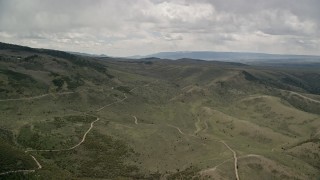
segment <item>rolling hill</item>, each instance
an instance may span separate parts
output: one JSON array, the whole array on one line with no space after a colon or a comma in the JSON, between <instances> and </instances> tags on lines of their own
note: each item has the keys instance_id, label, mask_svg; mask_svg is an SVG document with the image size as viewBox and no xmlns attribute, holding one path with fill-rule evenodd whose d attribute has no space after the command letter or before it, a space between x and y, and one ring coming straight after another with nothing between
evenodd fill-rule
<instances>
[{"instance_id":1,"label":"rolling hill","mask_svg":"<svg viewBox=\"0 0 320 180\"><path fill-rule=\"evenodd\" d=\"M8 44L0 43L0 175L0 179L64 179L319 179L320 172L320 72L317 68L250 65L232 62L204 61L189 59L182 59L175 61L158 59L154 61L139 59L137 60L82 56L54 50L38 49Z\"/></svg>"}]
</instances>

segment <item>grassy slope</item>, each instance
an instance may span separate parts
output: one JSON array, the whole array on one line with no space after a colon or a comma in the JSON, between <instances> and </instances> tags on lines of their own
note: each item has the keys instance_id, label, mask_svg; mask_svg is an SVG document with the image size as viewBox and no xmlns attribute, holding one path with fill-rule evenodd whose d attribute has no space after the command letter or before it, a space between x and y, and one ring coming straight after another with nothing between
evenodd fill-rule
<instances>
[{"instance_id":1,"label":"grassy slope","mask_svg":"<svg viewBox=\"0 0 320 180\"><path fill-rule=\"evenodd\" d=\"M35 165L23 151L27 148L58 148L69 147L77 143L83 133L89 126L89 121L84 120L85 112L101 118L83 145L72 151L57 153L51 152L31 153L39 157L44 168L32 175L71 178L153 178L165 177L174 179L178 177L200 177L201 172L207 170L209 177L234 178L232 153L219 141L223 140L237 152L240 179L257 179L254 177L282 179L313 179L320 175L318 162L319 152L319 141L308 141L319 137L319 123L318 106L316 102L319 98L317 79L309 79L311 75L319 72L282 71L269 69L263 70L245 66L213 62L177 61L140 62L100 61L88 58L70 56L51 52L1 49L0 66L1 99L27 97L51 93L43 98L18 101L0 102L1 114L0 127L12 130L16 144L6 140L12 149L4 154L12 153L18 156L27 156L20 162L26 169ZM99 108L123 98L125 93L128 98L124 101L95 112ZM13 163L7 163L4 168L10 169ZM304 96L291 95L291 90ZM215 170L209 169L221 163ZM59 94L64 92L75 92L70 94ZM78 117L73 120L67 117ZM250 156L251 153L260 156ZM35 85L29 86L32 81ZM306 148L309 153L305 155Z\"/></svg>"}]
</instances>

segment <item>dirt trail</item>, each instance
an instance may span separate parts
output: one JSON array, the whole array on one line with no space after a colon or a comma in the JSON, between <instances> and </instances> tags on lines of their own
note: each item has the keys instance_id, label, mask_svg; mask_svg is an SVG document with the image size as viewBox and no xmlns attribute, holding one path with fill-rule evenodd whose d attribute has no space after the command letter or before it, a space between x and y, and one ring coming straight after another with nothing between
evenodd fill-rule
<instances>
[{"instance_id":1,"label":"dirt trail","mask_svg":"<svg viewBox=\"0 0 320 180\"><path fill-rule=\"evenodd\" d=\"M126 93L125 95L124 93L124 98L114 102L106 105L102 107L97 109L96 111L98 112L102 110L107 107L112 105L115 104L122 102L127 99Z\"/></svg>"},{"instance_id":2,"label":"dirt trail","mask_svg":"<svg viewBox=\"0 0 320 180\"><path fill-rule=\"evenodd\" d=\"M185 135L185 133L183 133L179 127L169 124L166 125L173 128L174 128L178 130L180 134Z\"/></svg>"},{"instance_id":3,"label":"dirt trail","mask_svg":"<svg viewBox=\"0 0 320 180\"><path fill-rule=\"evenodd\" d=\"M132 116L135 120L135 124L139 125L138 124L138 120L136 116Z\"/></svg>"},{"instance_id":4,"label":"dirt trail","mask_svg":"<svg viewBox=\"0 0 320 180\"><path fill-rule=\"evenodd\" d=\"M83 136L81 141L77 144L69 148L63 149L59 149L43 150L27 150L24 152L52 152L67 151L74 149L79 146L84 142L85 142L87 134L89 133L94 126L94 123L100 120L100 118L97 118L97 119L92 122L91 121L90 127L85 133Z\"/></svg>"},{"instance_id":5,"label":"dirt trail","mask_svg":"<svg viewBox=\"0 0 320 180\"><path fill-rule=\"evenodd\" d=\"M30 155L36 163L38 167L38 169L41 169L42 167L38 160L32 155Z\"/></svg>"},{"instance_id":6,"label":"dirt trail","mask_svg":"<svg viewBox=\"0 0 320 180\"><path fill-rule=\"evenodd\" d=\"M221 140L215 140L217 139L213 140L221 143L225 145L233 154L234 164L234 168L236 179L238 180L240 179L238 173L238 159L236 155L236 153L225 141ZM198 121L194 123L196 124L195 125L196 129L195 134L199 133L201 131L207 130L208 128L208 124L204 120L205 128L203 129L201 129L200 125L199 125L201 121L200 120L198 117ZM220 165L224 163L229 160L227 160L222 163L212 168L208 169L209 171L213 171Z\"/></svg>"},{"instance_id":7,"label":"dirt trail","mask_svg":"<svg viewBox=\"0 0 320 180\"><path fill-rule=\"evenodd\" d=\"M200 121L202 120L199 118L198 117L196 123L195 121L195 126L196 130L194 131L194 135L196 135L200 132L202 131L206 131L208 129L208 125L206 121ZM201 122L203 122L203 123L205 127L203 127L205 128L201 127Z\"/></svg>"},{"instance_id":8,"label":"dirt trail","mask_svg":"<svg viewBox=\"0 0 320 180\"><path fill-rule=\"evenodd\" d=\"M128 92L131 92L135 90L136 89L138 88L136 87L132 89Z\"/></svg>"},{"instance_id":9,"label":"dirt trail","mask_svg":"<svg viewBox=\"0 0 320 180\"><path fill-rule=\"evenodd\" d=\"M27 173L31 173L35 172L36 169L29 169L31 170L14 170L1 173L0 174L0 175L4 175L14 173L21 173L19 172ZM37 169L41 169L42 167L38 160L34 157L35 156L30 155L37 165L38 167Z\"/></svg>"},{"instance_id":10,"label":"dirt trail","mask_svg":"<svg viewBox=\"0 0 320 180\"><path fill-rule=\"evenodd\" d=\"M201 171L200 174L202 175L214 172L218 167L234 159L235 158L232 158L228 159L224 161L212 168L206 169ZM264 156L255 154L246 154L248 155L244 155L237 158L240 159L241 159L249 157L264 158Z\"/></svg>"},{"instance_id":11,"label":"dirt trail","mask_svg":"<svg viewBox=\"0 0 320 180\"><path fill-rule=\"evenodd\" d=\"M229 158L231 159L228 159L211 168L200 171L200 175L203 175L210 172L214 172L217 168L218 167L226 163L227 162L232 160L234 158Z\"/></svg>"},{"instance_id":12,"label":"dirt trail","mask_svg":"<svg viewBox=\"0 0 320 180\"><path fill-rule=\"evenodd\" d=\"M204 121L205 127L203 130L203 131L207 131L209 127L206 121Z\"/></svg>"},{"instance_id":13,"label":"dirt trail","mask_svg":"<svg viewBox=\"0 0 320 180\"><path fill-rule=\"evenodd\" d=\"M123 127L132 129L134 127L129 126L119 123L117 123L113 122L115 125Z\"/></svg>"},{"instance_id":14,"label":"dirt trail","mask_svg":"<svg viewBox=\"0 0 320 180\"><path fill-rule=\"evenodd\" d=\"M36 171L33 169L31 170L14 170L1 173L0 174L0 175L4 175L14 173L21 173L19 172L27 173L31 173Z\"/></svg>"},{"instance_id":15,"label":"dirt trail","mask_svg":"<svg viewBox=\"0 0 320 180\"><path fill-rule=\"evenodd\" d=\"M143 85L144 87L148 87L150 84L158 82L160 80L155 80L157 81L146 83L148 84ZM131 92L140 87L135 87L133 88L128 92Z\"/></svg>"},{"instance_id":16,"label":"dirt trail","mask_svg":"<svg viewBox=\"0 0 320 180\"><path fill-rule=\"evenodd\" d=\"M223 141L219 141L222 143L233 153L234 160L234 164L236 179L239 180L240 179L238 173L238 167L237 163L238 159L237 158L236 153L228 144Z\"/></svg>"},{"instance_id":17,"label":"dirt trail","mask_svg":"<svg viewBox=\"0 0 320 180\"><path fill-rule=\"evenodd\" d=\"M274 152L276 148L280 148L279 149L283 146L289 143L287 142L284 143L278 146L271 149L271 152Z\"/></svg>"},{"instance_id":18,"label":"dirt trail","mask_svg":"<svg viewBox=\"0 0 320 180\"><path fill-rule=\"evenodd\" d=\"M146 87L150 85L150 84L158 82L160 80L156 80L153 82L148 83L142 86ZM134 87L133 89L135 89Z\"/></svg>"},{"instance_id":19,"label":"dirt trail","mask_svg":"<svg viewBox=\"0 0 320 180\"><path fill-rule=\"evenodd\" d=\"M179 90L182 91L182 92L176 95L170 99L169 98L169 102L176 100L180 97L184 95L186 94L184 93L187 93L191 88L192 90L193 85L188 85L184 87ZM190 88L188 91L184 91L189 88Z\"/></svg>"},{"instance_id":20,"label":"dirt trail","mask_svg":"<svg viewBox=\"0 0 320 180\"><path fill-rule=\"evenodd\" d=\"M38 99L51 95L65 95L79 92L81 91L76 91L74 92L70 92L54 93L49 93L36 96L30 97L21 98L11 99L6 99L0 100L0 102L13 101L27 100Z\"/></svg>"},{"instance_id":21,"label":"dirt trail","mask_svg":"<svg viewBox=\"0 0 320 180\"><path fill-rule=\"evenodd\" d=\"M197 134L202 130L200 126L201 121L200 118L197 118L197 122L196 120L195 125L196 130L194 132L195 136Z\"/></svg>"},{"instance_id":22,"label":"dirt trail","mask_svg":"<svg viewBox=\"0 0 320 180\"><path fill-rule=\"evenodd\" d=\"M305 99L309 99L308 100L316 103L320 103L320 101L318 100L313 99L309 97L303 95L296 92L286 90L282 90L285 91L290 92L291 97L292 95L296 95Z\"/></svg>"},{"instance_id":23,"label":"dirt trail","mask_svg":"<svg viewBox=\"0 0 320 180\"><path fill-rule=\"evenodd\" d=\"M234 164L234 168L236 179L236 180L240 180L238 172L238 159L236 153L225 141L221 140L214 139L214 141L220 142L221 143L225 145L223 146L226 146L233 154ZM187 134L183 133L179 127L169 124L166 125L169 126L178 130L180 134L185 135ZM217 167L226 162L230 160L231 159L229 159L225 161L212 168L205 170L203 171L211 170L209 171L214 171ZM206 128L204 128L207 129L208 127L207 122L206 124L205 122ZM198 136L190 135L188 136L196 137ZM200 131L205 130L203 129L201 129ZM196 127L198 130L197 126L196 124Z\"/></svg>"},{"instance_id":24,"label":"dirt trail","mask_svg":"<svg viewBox=\"0 0 320 180\"><path fill-rule=\"evenodd\" d=\"M259 98L269 98L272 96L264 95L252 95L245 97L239 100L239 102L241 102L254 99Z\"/></svg>"},{"instance_id":25,"label":"dirt trail","mask_svg":"<svg viewBox=\"0 0 320 180\"><path fill-rule=\"evenodd\" d=\"M214 140L223 144L233 153L233 157L232 159L234 159L234 167L235 175L237 180L240 180L238 172L238 159L236 155L236 153L227 143L222 140ZM201 171L200 172L201 175L210 171L215 171L217 167L231 160L231 159L228 159L223 162L219 164L212 168Z\"/></svg>"}]
</instances>

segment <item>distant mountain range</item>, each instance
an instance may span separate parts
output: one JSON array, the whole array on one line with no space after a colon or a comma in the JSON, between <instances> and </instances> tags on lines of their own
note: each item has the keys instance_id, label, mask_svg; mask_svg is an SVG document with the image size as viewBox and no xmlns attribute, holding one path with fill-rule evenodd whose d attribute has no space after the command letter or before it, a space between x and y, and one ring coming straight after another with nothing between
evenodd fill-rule
<instances>
[{"instance_id":1,"label":"distant mountain range","mask_svg":"<svg viewBox=\"0 0 320 180\"><path fill-rule=\"evenodd\" d=\"M68 51L68 53L76 55L84 56L91 57L109 57L107 55L103 54L97 55L99 54L91 54L87 53L77 52Z\"/></svg>"},{"instance_id":2,"label":"distant mountain range","mask_svg":"<svg viewBox=\"0 0 320 180\"><path fill-rule=\"evenodd\" d=\"M143 58L150 58L152 57L164 59L170 59L175 60L185 58L195 59L206 60L210 60L231 61L244 62L260 60L285 60L302 61L300 60L311 62L319 62L320 60L320 56L306 55L293 55L271 54L261 53L239 52L224 52L204 51L179 51L175 52L161 52L144 56L133 56L128 58L132 58L138 59Z\"/></svg>"}]
</instances>

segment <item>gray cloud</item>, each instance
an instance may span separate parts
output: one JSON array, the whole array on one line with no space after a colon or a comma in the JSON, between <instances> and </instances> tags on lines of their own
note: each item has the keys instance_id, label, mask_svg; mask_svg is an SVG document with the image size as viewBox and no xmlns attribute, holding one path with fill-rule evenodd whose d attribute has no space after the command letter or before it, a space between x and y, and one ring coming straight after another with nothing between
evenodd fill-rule
<instances>
[{"instance_id":1,"label":"gray cloud","mask_svg":"<svg viewBox=\"0 0 320 180\"><path fill-rule=\"evenodd\" d=\"M118 56L124 56L138 54L147 54L160 51L197 50L232 51L247 51L277 53L308 54L320 54L320 10L320 0L267 0L173 0L169 1L157 0L124 0L120 1L108 0L71 0L67 1L33 0L20 1L16 0L0 0L0 41L38 47L94 53L101 53Z\"/></svg>"}]
</instances>

